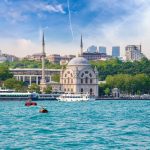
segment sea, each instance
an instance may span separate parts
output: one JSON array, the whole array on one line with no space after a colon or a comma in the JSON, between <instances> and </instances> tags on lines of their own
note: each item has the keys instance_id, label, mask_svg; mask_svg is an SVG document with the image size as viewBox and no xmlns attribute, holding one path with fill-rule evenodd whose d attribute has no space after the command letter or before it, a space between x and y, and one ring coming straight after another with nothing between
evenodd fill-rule
<instances>
[{"instance_id":1,"label":"sea","mask_svg":"<svg viewBox=\"0 0 150 150\"><path fill-rule=\"evenodd\" d=\"M146 100L99 100L101 101L85 102L69 102L47 101L37 101L37 106L26 107L24 104L24 101L17 101L14 102L10 101L0 101L0 150L59 150L121 150L146 150L150 149L150 101ZM49 112L45 114L43 113L39 113L40 106L46 107Z\"/></svg>"}]
</instances>

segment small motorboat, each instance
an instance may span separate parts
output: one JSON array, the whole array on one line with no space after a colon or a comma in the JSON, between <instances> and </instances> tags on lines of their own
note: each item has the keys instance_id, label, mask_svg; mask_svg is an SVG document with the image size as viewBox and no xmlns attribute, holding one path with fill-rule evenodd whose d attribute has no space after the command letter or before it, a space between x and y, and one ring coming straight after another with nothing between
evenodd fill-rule
<instances>
[{"instance_id":1,"label":"small motorboat","mask_svg":"<svg viewBox=\"0 0 150 150\"><path fill-rule=\"evenodd\" d=\"M48 110L46 108L42 108L38 111L41 113L48 113Z\"/></svg>"},{"instance_id":2,"label":"small motorboat","mask_svg":"<svg viewBox=\"0 0 150 150\"><path fill-rule=\"evenodd\" d=\"M30 98L25 104L25 106L36 106L38 104L36 102L32 102L32 100Z\"/></svg>"}]
</instances>

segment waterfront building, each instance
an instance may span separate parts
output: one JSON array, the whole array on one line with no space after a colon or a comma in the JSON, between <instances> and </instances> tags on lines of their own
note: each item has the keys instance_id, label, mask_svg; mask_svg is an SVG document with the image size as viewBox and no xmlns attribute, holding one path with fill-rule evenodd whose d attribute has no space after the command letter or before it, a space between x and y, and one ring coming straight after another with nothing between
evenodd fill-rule
<instances>
[{"instance_id":1,"label":"waterfront building","mask_svg":"<svg viewBox=\"0 0 150 150\"><path fill-rule=\"evenodd\" d=\"M61 70L60 77L61 90L64 92L75 93L75 94L80 93L88 93L92 94L96 96L98 96L98 72L96 68L94 69L92 68L87 59L82 56L83 54L83 49L82 36L81 39L81 43L80 48L81 46L81 52L80 56L74 58L70 61L66 67Z\"/></svg>"},{"instance_id":2,"label":"waterfront building","mask_svg":"<svg viewBox=\"0 0 150 150\"><path fill-rule=\"evenodd\" d=\"M141 51L141 45L129 45L125 47L125 53L127 62L128 61L140 61L142 57L143 58L144 57L143 53Z\"/></svg>"},{"instance_id":3,"label":"waterfront building","mask_svg":"<svg viewBox=\"0 0 150 150\"><path fill-rule=\"evenodd\" d=\"M97 52L97 46L91 45L93 46L88 47L87 52L89 53L93 53Z\"/></svg>"},{"instance_id":4,"label":"waterfront building","mask_svg":"<svg viewBox=\"0 0 150 150\"><path fill-rule=\"evenodd\" d=\"M112 57L120 57L120 47L118 46L113 46L112 49Z\"/></svg>"},{"instance_id":5,"label":"waterfront building","mask_svg":"<svg viewBox=\"0 0 150 150\"><path fill-rule=\"evenodd\" d=\"M40 83L41 78L42 80L42 69L36 68L18 68L14 69L10 69L11 72L17 80L22 81L28 84L29 85L33 84L31 83L36 83L38 86ZM45 77L46 83L50 83L52 82L51 77L57 74L60 74L60 71L62 70L58 69L45 69Z\"/></svg>"},{"instance_id":6,"label":"waterfront building","mask_svg":"<svg viewBox=\"0 0 150 150\"><path fill-rule=\"evenodd\" d=\"M99 50L98 51L99 53L103 53L106 54L106 47L102 46L99 46Z\"/></svg>"}]
</instances>

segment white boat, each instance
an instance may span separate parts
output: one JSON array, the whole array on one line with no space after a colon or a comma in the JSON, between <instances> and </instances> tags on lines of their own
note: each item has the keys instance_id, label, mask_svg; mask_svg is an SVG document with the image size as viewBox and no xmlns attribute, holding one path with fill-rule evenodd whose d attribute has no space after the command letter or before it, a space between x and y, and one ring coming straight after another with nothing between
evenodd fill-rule
<instances>
[{"instance_id":1,"label":"white boat","mask_svg":"<svg viewBox=\"0 0 150 150\"><path fill-rule=\"evenodd\" d=\"M58 101L72 102L79 101L94 101L95 99L95 97L89 94L76 94L70 93L66 93L64 94L63 94L58 97L57 98Z\"/></svg>"}]
</instances>

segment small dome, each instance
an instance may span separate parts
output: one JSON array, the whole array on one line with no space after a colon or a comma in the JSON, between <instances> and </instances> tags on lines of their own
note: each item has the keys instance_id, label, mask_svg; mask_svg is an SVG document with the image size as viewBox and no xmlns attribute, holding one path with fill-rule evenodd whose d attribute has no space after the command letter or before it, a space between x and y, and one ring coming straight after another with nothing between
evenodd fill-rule
<instances>
[{"instance_id":1,"label":"small dome","mask_svg":"<svg viewBox=\"0 0 150 150\"><path fill-rule=\"evenodd\" d=\"M82 57L76 57L72 59L68 64L68 66L79 66L90 65L87 59L86 59Z\"/></svg>"}]
</instances>

